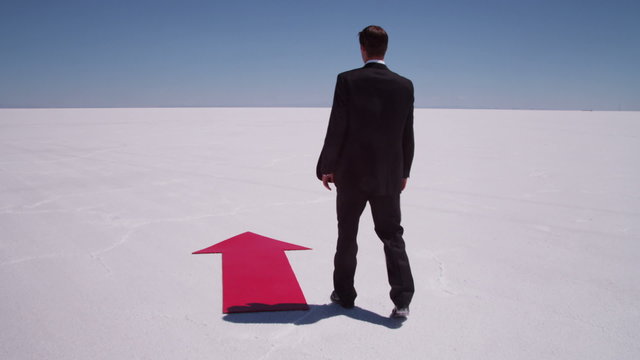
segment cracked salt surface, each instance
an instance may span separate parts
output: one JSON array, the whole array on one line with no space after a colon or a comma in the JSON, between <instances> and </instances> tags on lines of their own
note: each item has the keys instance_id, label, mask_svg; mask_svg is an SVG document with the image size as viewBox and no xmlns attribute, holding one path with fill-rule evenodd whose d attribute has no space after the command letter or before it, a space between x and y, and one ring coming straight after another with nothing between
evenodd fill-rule
<instances>
[{"instance_id":1,"label":"cracked salt surface","mask_svg":"<svg viewBox=\"0 0 640 360\"><path fill-rule=\"evenodd\" d=\"M329 109L184 109L106 109L0 110L0 318L0 357L10 359L218 358L259 359L421 358L451 359L638 359L640 354L637 336L640 332L640 229L640 196L637 185L640 174L640 112L608 112L453 110L415 110L416 155L410 183L402 198L405 233L417 289L409 321L398 323L387 318L391 309L381 244L376 238L369 213L365 210L360 227L356 309L344 310L328 303L336 232L334 192L326 192L314 178L315 161L324 137ZM193 257L191 252L248 230L314 249L287 254L312 310L307 311L222 315L221 257Z\"/></svg>"}]
</instances>

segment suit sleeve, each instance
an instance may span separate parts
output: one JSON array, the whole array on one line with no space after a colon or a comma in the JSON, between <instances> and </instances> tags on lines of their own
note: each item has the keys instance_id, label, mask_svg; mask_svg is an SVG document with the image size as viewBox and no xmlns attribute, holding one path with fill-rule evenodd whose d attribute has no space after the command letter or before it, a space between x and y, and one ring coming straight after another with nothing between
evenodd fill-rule
<instances>
[{"instance_id":1,"label":"suit sleeve","mask_svg":"<svg viewBox=\"0 0 640 360\"><path fill-rule=\"evenodd\" d=\"M413 159L414 155L414 140L413 117L413 112L414 108L413 103L414 99L413 90L413 86L411 86L411 105L406 121L403 134L403 178L408 178L409 177Z\"/></svg>"},{"instance_id":2,"label":"suit sleeve","mask_svg":"<svg viewBox=\"0 0 640 360\"><path fill-rule=\"evenodd\" d=\"M345 79L340 75L338 75L334 94L333 103L326 135L323 148L320 159L319 168L321 174L325 174L334 173L337 166L338 158L346 136L347 130L347 109Z\"/></svg>"}]
</instances>

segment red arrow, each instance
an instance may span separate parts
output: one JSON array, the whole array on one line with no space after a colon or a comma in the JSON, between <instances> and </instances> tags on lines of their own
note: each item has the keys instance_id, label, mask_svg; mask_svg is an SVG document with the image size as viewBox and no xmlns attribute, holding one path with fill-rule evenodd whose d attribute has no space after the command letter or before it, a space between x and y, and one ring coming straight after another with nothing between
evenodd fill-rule
<instances>
[{"instance_id":1,"label":"red arrow","mask_svg":"<svg viewBox=\"0 0 640 360\"><path fill-rule=\"evenodd\" d=\"M249 232L245 232L207 248L195 252L192 254L222 253L223 293L223 313L288 310L308 310L309 308L294 273L284 252L286 250L308 250L308 248L280 241Z\"/></svg>"}]
</instances>

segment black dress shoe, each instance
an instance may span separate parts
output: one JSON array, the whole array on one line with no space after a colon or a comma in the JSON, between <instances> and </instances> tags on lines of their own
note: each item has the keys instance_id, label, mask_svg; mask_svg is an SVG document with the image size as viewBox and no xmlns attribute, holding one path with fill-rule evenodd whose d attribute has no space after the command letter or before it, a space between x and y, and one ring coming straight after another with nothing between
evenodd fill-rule
<instances>
[{"instance_id":1,"label":"black dress shoe","mask_svg":"<svg viewBox=\"0 0 640 360\"><path fill-rule=\"evenodd\" d=\"M354 301L346 302L348 301L343 301L338 295L335 290L331 293L330 298L331 302L339 305L343 307L343 308L350 309L354 307Z\"/></svg>"},{"instance_id":2,"label":"black dress shoe","mask_svg":"<svg viewBox=\"0 0 640 360\"><path fill-rule=\"evenodd\" d=\"M409 315L410 311L408 305L407 307L403 307L397 308L399 307L394 307L390 316L393 318L402 319L407 319Z\"/></svg>"}]
</instances>

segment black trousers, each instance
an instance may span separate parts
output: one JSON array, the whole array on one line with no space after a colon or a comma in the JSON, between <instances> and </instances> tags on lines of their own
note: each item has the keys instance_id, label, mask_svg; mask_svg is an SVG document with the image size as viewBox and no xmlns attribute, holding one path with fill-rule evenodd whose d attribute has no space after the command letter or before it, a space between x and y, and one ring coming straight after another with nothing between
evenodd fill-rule
<instances>
[{"instance_id":1,"label":"black trousers","mask_svg":"<svg viewBox=\"0 0 640 360\"><path fill-rule=\"evenodd\" d=\"M409 262L406 252L401 223L400 194L376 196L357 190L338 190L337 200L338 236L336 252L334 259L334 271L333 275L334 289L343 301L352 302L357 295L354 285L354 276L356 271L358 246L356 241L360 217L368 201L369 202L375 227L375 232L383 243L389 284L391 285L390 298L397 307L404 307L409 305L414 293L414 284Z\"/></svg>"}]
</instances>

